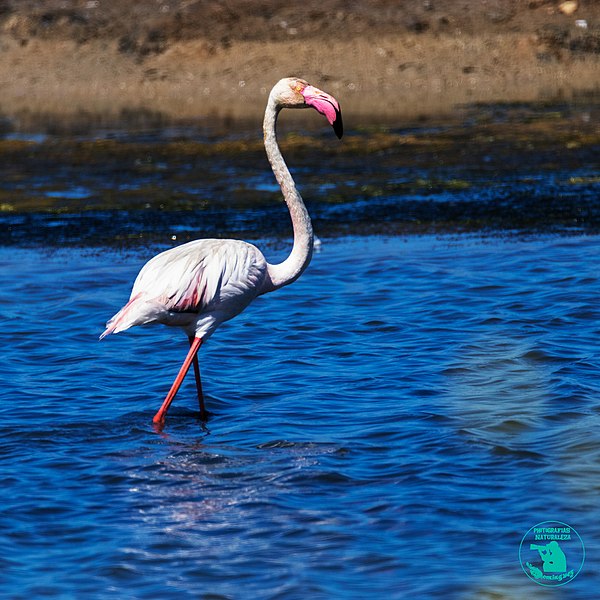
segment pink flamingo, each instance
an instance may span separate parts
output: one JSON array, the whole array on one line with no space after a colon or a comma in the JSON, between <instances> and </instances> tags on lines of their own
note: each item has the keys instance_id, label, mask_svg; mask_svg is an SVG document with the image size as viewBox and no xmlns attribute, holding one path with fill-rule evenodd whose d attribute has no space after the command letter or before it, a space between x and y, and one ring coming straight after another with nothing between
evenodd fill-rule
<instances>
[{"instance_id":1,"label":"pink flamingo","mask_svg":"<svg viewBox=\"0 0 600 600\"><path fill-rule=\"evenodd\" d=\"M292 251L288 258L280 264L271 265L254 245L238 240L204 239L196 240L160 253L145 264L136 278L128 303L109 320L100 338L123 331L135 325L158 323L182 328L190 341L190 349L161 407L154 417L152 422L162 425L168 410L189 368L193 363L201 417L207 419L197 355L200 346L216 329L219 325L240 313L258 296L292 283L302 274L311 260L314 238L310 217L280 151L276 137L276 121L281 108L301 108L312 107L325 116L340 139L344 133L339 103L330 95L297 78L286 78L279 81L270 92L265 113L263 127L265 149L274 174L280 186L292 220L294 239Z\"/></svg>"}]
</instances>

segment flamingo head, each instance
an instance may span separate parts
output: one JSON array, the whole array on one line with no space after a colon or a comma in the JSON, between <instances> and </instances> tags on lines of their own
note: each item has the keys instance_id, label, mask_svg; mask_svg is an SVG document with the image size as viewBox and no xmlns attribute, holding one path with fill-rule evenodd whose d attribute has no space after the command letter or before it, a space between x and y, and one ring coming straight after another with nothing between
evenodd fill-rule
<instances>
[{"instance_id":1,"label":"flamingo head","mask_svg":"<svg viewBox=\"0 0 600 600\"><path fill-rule=\"evenodd\" d=\"M343 124L340 105L335 98L327 93L311 85L304 80L294 77L291 77L280 80L274 87L271 94L279 107L292 108L303 108L312 107L325 116L328 121L339 139L343 134Z\"/></svg>"}]
</instances>

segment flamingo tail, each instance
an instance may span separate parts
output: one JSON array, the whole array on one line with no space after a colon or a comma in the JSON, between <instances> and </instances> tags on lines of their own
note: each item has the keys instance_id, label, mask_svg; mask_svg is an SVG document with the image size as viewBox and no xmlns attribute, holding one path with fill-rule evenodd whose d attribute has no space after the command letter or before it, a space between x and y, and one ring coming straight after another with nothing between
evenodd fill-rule
<instances>
[{"instance_id":1,"label":"flamingo tail","mask_svg":"<svg viewBox=\"0 0 600 600\"><path fill-rule=\"evenodd\" d=\"M141 293L134 297L117 313L107 322L105 331L101 334L99 339L101 340L108 335L118 333L137 325L147 324L156 321L159 314L165 311L164 307L155 301L145 299Z\"/></svg>"}]
</instances>

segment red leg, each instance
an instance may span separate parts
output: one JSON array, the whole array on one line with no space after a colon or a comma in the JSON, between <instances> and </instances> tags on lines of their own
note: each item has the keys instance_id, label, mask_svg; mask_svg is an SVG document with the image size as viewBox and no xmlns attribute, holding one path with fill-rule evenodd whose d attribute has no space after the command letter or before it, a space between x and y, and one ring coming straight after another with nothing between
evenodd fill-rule
<instances>
[{"instance_id":1,"label":"red leg","mask_svg":"<svg viewBox=\"0 0 600 600\"><path fill-rule=\"evenodd\" d=\"M172 386L161 407L154 417L153 420L154 423L163 423L168 409L180 387L183 380L196 356L202 342L201 338L194 338L189 351Z\"/></svg>"},{"instance_id":2,"label":"red leg","mask_svg":"<svg viewBox=\"0 0 600 600\"><path fill-rule=\"evenodd\" d=\"M207 420L208 414L205 408L200 372L197 353L193 356L193 365L199 403L200 417L203 421ZM195 339L192 335L189 338L190 348L193 344Z\"/></svg>"}]
</instances>

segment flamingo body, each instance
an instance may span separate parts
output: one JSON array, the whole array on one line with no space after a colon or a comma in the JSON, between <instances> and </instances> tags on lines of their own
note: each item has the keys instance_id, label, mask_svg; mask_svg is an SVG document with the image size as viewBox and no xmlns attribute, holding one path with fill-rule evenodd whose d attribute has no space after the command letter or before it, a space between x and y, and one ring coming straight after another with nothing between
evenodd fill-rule
<instances>
[{"instance_id":1,"label":"flamingo body","mask_svg":"<svg viewBox=\"0 0 600 600\"><path fill-rule=\"evenodd\" d=\"M189 338L190 350L160 409L153 420L162 426L169 407L190 367L194 368L201 418L206 418L197 354L201 345L219 325L240 313L258 296L294 282L308 266L312 255L314 238L310 217L280 151L276 137L276 121L281 108L313 108L325 116L339 138L344 134L339 103L330 95L297 78L286 78L279 81L272 89L268 99L263 126L266 153L289 210L294 233L293 248L288 258L279 264L269 264L261 252L253 245L242 241L211 239L193 241L159 254L146 263L136 278L128 303L110 319L100 338L126 330L133 326L158 323L182 328Z\"/></svg>"},{"instance_id":2,"label":"flamingo body","mask_svg":"<svg viewBox=\"0 0 600 600\"><path fill-rule=\"evenodd\" d=\"M206 340L220 324L232 318L244 310L257 295L267 288L267 263L262 253L253 245L239 240L198 239L159 254L146 263L135 280L129 301L119 312L110 319L101 338L112 333L118 333L137 325L160 323L165 325L181 327L188 335Z\"/></svg>"}]
</instances>

